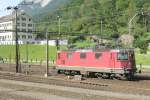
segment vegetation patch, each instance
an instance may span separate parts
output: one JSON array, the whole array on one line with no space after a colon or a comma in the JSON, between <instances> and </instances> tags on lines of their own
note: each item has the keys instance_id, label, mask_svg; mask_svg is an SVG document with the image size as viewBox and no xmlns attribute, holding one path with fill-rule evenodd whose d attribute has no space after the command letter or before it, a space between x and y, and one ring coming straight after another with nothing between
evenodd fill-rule
<instances>
[{"instance_id":1,"label":"vegetation patch","mask_svg":"<svg viewBox=\"0 0 150 100\"><path fill-rule=\"evenodd\" d=\"M46 46L42 45L33 45L29 44L31 45L20 45L19 48L20 59L24 59L26 60L28 56L28 60L32 60L30 59L34 60L36 59L37 60L45 60L46 58ZM15 59L15 46L13 45L6 45L8 46L1 45L0 48L0 57L4 58L5 60L5 58L10 59ZM55 60L56 56L56 47L52 46L49 46L49 59L51 60Z\"/></svg>"},{"instance_id":2,"label":"vegetation patch","mask_svg":"<svg viewBox=\"0 0 150 100\"><path fill-rule=\"evenodd\" d=\"M142 54L136 53L136 64L149 65L150 65L150 55L144 54Z\"/></svg>"},{"instance_id":3,"label":"vegetation patch","mask_svg":"<svg viewBox=\"0 0 150 100\"><path fill-rule=\"evenodd\" d=\"M42 45L21 45L20 48L20 59L25 59L26 61L27 55L29 60L32 60L30 59L35 60L37 59L38 61L41 60L45 60L46 58L46 46ZM5 46L1 45L0 48L0 57L6 59L4 58L11 59L15 59L15 46L10 46L12 45ZM149 65L150 65L150 55L146 54L140 54L138 51L136 54L136 64ZM56 59L56 54L57 50L55 46L49 46L49 59L52 61ZM87 43L88 42L84 42L82 43L77 43L75 44L79 47L83 47L83 45L85 46L84 44L88 45L87 44L91 46L92 45L96 45L89 42ZM60 47L63 48L67 48L65 47ZM28 49L28 53L27 51Z\"/></svg>"}]
</instances>

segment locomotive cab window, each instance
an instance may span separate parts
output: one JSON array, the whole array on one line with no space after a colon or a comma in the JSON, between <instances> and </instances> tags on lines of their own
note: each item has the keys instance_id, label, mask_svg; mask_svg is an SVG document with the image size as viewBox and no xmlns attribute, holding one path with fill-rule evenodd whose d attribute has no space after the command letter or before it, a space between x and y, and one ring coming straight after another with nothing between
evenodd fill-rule
<instances>
[{"instance_id":1,"label":"locomotive cab window","mask_svg":"<svg viewBox=\"0 0 150 100\"><path fill-rule=\"evenodd\" d=\"M117 56L117 60L128 60L128 53L118 53Z\"/></svg>"},{"instance_id":2,"label":"locomotive cab window","mask_svg":"<svg viewBox=\"0 0 150 100\"><path fill-rule=\"evenodd\" d=\"M72 57L72 53L67 53L67 59L71 59Z\"/></svg>"},{"instance_id":3,"label":"locomotive cab window","mask_svg":"<svg viewBox=\"0 0 150 100\"><path fill-rule=\"evenodd\" d=\"M85 59L86 57L86 53L80 53L80 59Z\"/></svg>"},{"instance_id":4,"label":"locomotive cab window","mask_svg":"<svg viewBox=\"0 0 150 100\"><path fill-rule=\"evenodd\" d=\"M102 57L102 53L95 53L95 59L100 59Z\"/></svg>"}]
</instances>

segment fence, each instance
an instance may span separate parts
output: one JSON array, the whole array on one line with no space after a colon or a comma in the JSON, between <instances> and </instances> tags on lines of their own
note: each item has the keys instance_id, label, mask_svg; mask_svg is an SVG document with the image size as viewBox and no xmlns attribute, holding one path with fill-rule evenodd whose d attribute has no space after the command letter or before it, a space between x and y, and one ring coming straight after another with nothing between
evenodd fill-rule
<instances>
[{"instance_id":1,"label":"fence","mask_svg":"<svg viewBox=\"0 0 150 100\"><path fill-rule=\"evenodd\" d=\"M47 62L43 59L39 59L35 58L37 59L29 59L28 61L25 59L20 59L20 63L25 63L39 65L45 65L46 63ZM11 64L15 64L15 59L4 58L0 58L0 63L6 63ZM136 65L137 68L141 68L144 69L142 68L150 69L150 65ZM49 64L53 65L55 62L54 60L49 60Z\"/></svg>"},{"instance_id":2,"label":"fence","mask_svg":"<svg viewBox=\"0 0 150 100\"><path fill-rule=\"evenodd\" d=\"M46 63L47 62L43 59L39 59L35 58L37 59L30 59L27 61L26 59L22 59L18 60L21 62L19 63L25 63L39 65L45 65ZM15 61L15 59L3 58L1 60L0 58L0 63L14 64L15 64L16 59ZM54 64L56 62L53 60L49 60L49 64Z\"/></svg>"},{"instance_id":3,"label":"fence","mask_svg":"<svg viewBox=\"0 0 150 100\"><path fill-rule=\"evenodd\" d=\"M141 68L144 69L142 68L146 69L150 69L150 65L138 65L135 67L140 68Z\"/></svg>"}]
</instances>

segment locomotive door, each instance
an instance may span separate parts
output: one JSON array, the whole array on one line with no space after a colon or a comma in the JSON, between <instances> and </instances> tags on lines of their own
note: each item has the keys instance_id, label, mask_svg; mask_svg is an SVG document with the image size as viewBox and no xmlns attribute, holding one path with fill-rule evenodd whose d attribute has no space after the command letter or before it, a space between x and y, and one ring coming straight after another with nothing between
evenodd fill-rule
<instances>
[{"instance_id":1,"label":"locomotive door","mask_svg":"<svg viewBox=\"0 0 150 100\"><path fill-rule=\"evenodd\" d=\"M66 64L65 63L65 57L66 57L65 53L61 53L60 57L61 59L60 60L62 65Z\"/></svg>"},{"instance_id":2,"label":"locomotive door","mask_svg":"<svg viewBox=\"0 0 150 100\"><path fill-rule=\"evenodd\" d=\"M110 55L110 66L113 70L115 67L115 55L112 51Z\"/></svg>"}]
</instances>

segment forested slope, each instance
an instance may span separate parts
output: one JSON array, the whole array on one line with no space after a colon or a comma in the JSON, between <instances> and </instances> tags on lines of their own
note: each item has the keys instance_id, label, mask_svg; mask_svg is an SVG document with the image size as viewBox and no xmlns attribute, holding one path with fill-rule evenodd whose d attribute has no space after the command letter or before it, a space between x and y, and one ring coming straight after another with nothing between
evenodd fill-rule
<instances>
[{"instance_id":1,"label":"forested slope","mask_svg":"<svg viewBox=\"0 0 150 100\"><path fill-rule=\"evenodd\" d=\"M127 34L128 32L128 23L131 18L137 13L139 13L134 19L132 22L132 35L137 35L145 33L150 31L150 14L149 16L150 8L150 0L70 0L70 3L62 7L62 6L58 8L55 12L50 12L44 15L41 20L37 20L38 24L37 23L38 28L36 28L40 31L41 31L45 29L45 25L49 27L49 31L54 32L58 32L58 23L59 25L58 19L58 15L60 18L60 27L61 32L83 33L100 34L106 35L109 36L113 34Z\"/></svg>"}]
</instances>

